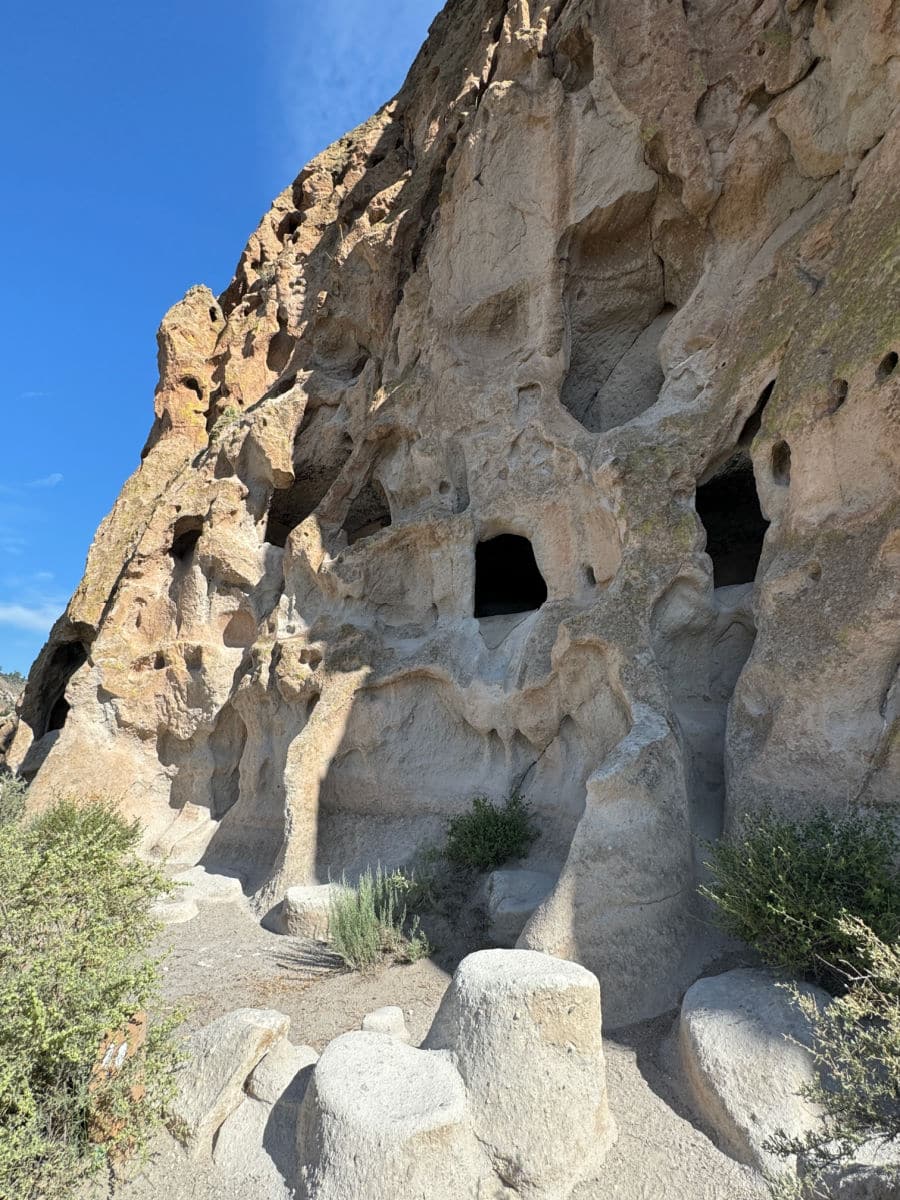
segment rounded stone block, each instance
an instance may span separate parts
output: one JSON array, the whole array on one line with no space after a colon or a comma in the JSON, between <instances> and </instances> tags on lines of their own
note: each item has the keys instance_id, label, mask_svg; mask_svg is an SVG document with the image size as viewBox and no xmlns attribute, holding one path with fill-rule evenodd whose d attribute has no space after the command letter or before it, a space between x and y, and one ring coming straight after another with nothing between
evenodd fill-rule
<instances>
[{"instance_id":1,"label":"rounded stone block","mask_svg":"<svg viewBox=\"0 0 900 1200\"><path fill-rule=\"evenodd\" d=\"M288 889L283 900L281 916L282 931L287 935L325 942L329 939L329 917L332 898L338 885L326 884L318 885L297 886Z\"/></svg>"},{"instance_id":2,"label":"rounded stone block","mask_svg":"<svg viewBox=\"0 0 900 1200\"><path fill-rule=\"evenodd\" d=\"M340 1036L322 1052L303 1102L298 1127L299 1195L304 1200L347 1200L352 1197L381 1200L452 1200L478 1195L478 1180L486 1173L486 1163L469 1127L465 1087L449 1057L414 1049L395 1039L377 1033L358 1031Z\"/></svg>"},{"instance_id":3,"label":"rounded stone block","mask_svg":"<svg viewBox=\"0 0 900 1200\"><path fill-rule=\"evenodd\" d=\"M601 1037L600 987L596 977L580 965L531 950L481 950L465 958L457 969L424 1046L450 1052L466 1085L473 1129L503 1177L522 1197L545 1198L567 1196L577 1183L594 1177L617 1133L609 1112Z\"/></svg>"},{"instance_id":4,"label":"rounded stone block","mask_svg":"<svg viewBox=\"0 0 900 1200\"><path fill-rule=\"evenodd\" d=\"M404 1042L409 1042L410 1038L403 1011L399 1006L384 1006L367 1014L362 1018L361 1029L368 1032L375 1032L394 1037Z\"/></svg>"}]
</instances>

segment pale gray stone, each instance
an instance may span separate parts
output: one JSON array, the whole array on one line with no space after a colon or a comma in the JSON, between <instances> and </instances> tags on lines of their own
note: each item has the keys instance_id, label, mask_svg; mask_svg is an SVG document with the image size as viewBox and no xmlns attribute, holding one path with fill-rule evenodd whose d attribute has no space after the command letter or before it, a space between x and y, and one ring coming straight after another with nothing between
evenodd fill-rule
<instances>
[{"instance_id":1,"label":"pale gray stone","mask_svg":"<svg viewBox=\"0 0 900 1200\"><path fill-rule=\"evenodd\" d=\"M242 1100L245 1080L272 1044L287 1035L291 1021L286 1015L274 1010L245 1008L230 1012L190 1036L185 1047L187 1058L179 1073L177 1094L170 1110L173 1126L180 1138L194 1154L209 1153L212 1136Z\"/></svg>"},{"instance_id":2,"label":"pale gray stone","mask_svg":"<svg viewBox=\"0 0 900 1200\"><path fill-rule=\"evenodd\" d=\"M788 992L767 970L742 968L697 981L686 993L681 1009L679 1042L686 1078L699 1113L715 1133L723 1148L740 1162L776 1172L785 1169L785 1161L765 1150L764 1143L780 1130L798 1138L819 1125L819 1110L798 1093L815 1078L809 1023ZM820 989L809 987L802 989L820 1005L827 1005L831 998Z\"/></svg>"},{"instance_id":3,"label":"pale gray stone","mask_svg":"<svg viewBox=\"0 0 900 1200\"><path fill-rule=\"evenodd\" d=\"M396 1038L403 1042L409 1042L410 1038L402 1008L397 1006L384 1006L364 1016L361 1025L362 1031L383 1033Z\"/></svg>"}]
</instances>

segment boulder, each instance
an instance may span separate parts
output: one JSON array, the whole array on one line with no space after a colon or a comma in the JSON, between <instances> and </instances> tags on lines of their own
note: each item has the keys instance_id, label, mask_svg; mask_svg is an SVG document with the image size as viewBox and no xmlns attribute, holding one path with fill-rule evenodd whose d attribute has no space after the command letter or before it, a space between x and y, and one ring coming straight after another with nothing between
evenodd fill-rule
<instances>
[{"instance_id":1,"label":"boulder","mask_svg":"<svg viewBox=\"0 0 900 1200\"><path fill-rule=\"evenodd\" d=\"M485 885L486 903L489 924L488 933L491 942L500 947L514 947L527 921L538 906L550 893L556 880L555 876L544 872L522 869L504 869L491 872Z\"/></svg>"},{"instance_id":2,"label":"boulder","mask_svg":"<svg viewBox=\"0 0 900 1200\"><path fill-rule=\"evenodd\" d=\"M273 1105L285 1095L300 1073L317 1062L318 1054L312 1047L305 1045L296 1046L284 1038L274 1043L249 1076L246 1087L247 1093L252 1097Z\"/></svg>"},{"instance_id":3,"label":"boulder","mask_svg":"<svg viewBox=\"0 0 900 1200\"><path fill-rule=\"evenodd\" d=\"M385 1006L365 1015L361 1023L361 1030L369 1032L374 1032L386 1034L407 1043L411 1040L402 1009L396 1006Z\"/></svg>"},{"instance_id":4,"label":"boulder","mask_svg":"<svg viewBox=\"0 0 900 1200\"><path fill-rule=\"evenodd\" d=\"M173 1128L181 1141L196 1155L210 1151L213 1135L242 1101L244 1083L270 1047L287 1034L291 1022L287 1016L275 1010L244 1008L228 1013L195 1033L186 1042L187 1059L179 1072L177 1095L170 1108Z\"/></svg>"},{"instance_id":5,"label":"boulder","mask_svg":"<svg viewBox=\"0 0 900 1200\"><path fill-rule=\"evenodd\" d=\"M178 887L173 898L185 902L193 902L199 905L237 903L244 903L244 894L240 879L234 876L215 873L197 865L173 876L173 881Z\"/></svg>"},{"instance_id":6,"label":"boulder","mask_svg":"<svg viewBox=\"0 0 900 1200\"><path fill-rule=\"evenodd\" d=\"M819 1110L798 1093L815 1078L809 1023L789 994L767 970L742 968L697 981L684 996L679 1025L679 1047L688 1085L699 1114L714 1132L723 1149L739 1161L764 1170L784 1171L786 1161L766 1151L764 1143L780 1130L797 1137L818 1126ZM831 998L819 988L803 988L819 1005L827 1005Z\"/></svg>"},{"instance_id":7,"label":"boulder","mask_svg":"<svg viewBox=\"0 0 900 1200\"><path fill-rule=\"evenodd\" d=\"M292 887L288 889L283 900L281 915L282 932L289 935L324 942L328 940L330 907L335 891L340 885L333 884Z\"/></svg>"},{"instance_id":8,"label":"boulder","mask_svg":"<svg viewBox=\"0 0 900 1200\"><path fill-rule=\"evenodd\" d=\"M289 1200L293 1193L292 1183L295 1172L296 1154L294 1144L295 1111L279 1112L279 1108L247 1096L223 1123L217 1134L213 1151L213 1161L233 1186L238 1185L247 1195L257 1195L268 1200Z\"/></svg>"},{"instance_id":9,"label":"boulder","mask_svg":"<svg viewBox=\"0 0 900 1200\"><path fill-rule=\"evenodd\" d=\"M608 1106L601 1038L600 988L597 979L582 966L533 951L497 949L478 952L465 958L457 969L424 1045L450 1054L466 1085L473 1130L495 1163L502 1164L502 1177L522 1195L548 1198L567 1194L577 1183L592 1178L617 1134Z\"/></svg>"},{"instance_id":10,"label":"boulder","mask_svg":"<svg viewBox=\"0 0 900 1200\"><path fill-rule=\"evenodd\" d=\"M299 1190L300 1200L398 1199L457 1200L478 1195L479 1180L488 1175L488 1163L469 1126L465 1086L449 1057L411 1048L394 1038L358 1030L341 1036L327 1046L316 1065L301 1110L298 1128Z\"/></svg>"}]
</instances>

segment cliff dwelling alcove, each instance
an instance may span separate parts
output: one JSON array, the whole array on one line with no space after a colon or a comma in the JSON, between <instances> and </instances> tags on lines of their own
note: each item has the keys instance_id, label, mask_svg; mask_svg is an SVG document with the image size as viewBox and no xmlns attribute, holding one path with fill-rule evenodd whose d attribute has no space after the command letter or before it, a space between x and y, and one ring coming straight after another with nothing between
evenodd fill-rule
<instances>
[{"instance_id":1,"label":"cliff dwelling alcove","mask_svg":"<svg viewBox=\"0 0 900 1200\"><path fill-rule=\"evenodd\" d=\"M360 491L351 504L344 523L344 529L349 544L353 544L378 532L392 523L389 503L383 488L377 480L371 479Z\"/></svg>"},{"instance_id":2,"label":"cliff dwelling alcove","mask_svg":"<svg viewBox=\"0 0 900 1200\"><path fill-rule=\"evenodd\" d=\"M68 716L70 707L65 697L65 692L72 677L87 660L87 650L79 640L58 645L41 671L31 696L26 693L26 702L22 712L22 718L33 730L35 743L46 734L62 729Z\"/></svg>"},{"instance_id":3,"label":"cliff dwelling alcove","mask_svg":"<svg viewBox=\"0 0 900 1200\"><path fill-rule=\"evenodd\" d=\"M316 410L305 417L295 437L293 459L294 481L286 487L274 489L270 502L264 538L266 543L283 548L290 532L310 516L317 508L339 475L352 450L352 444L348 436L327 422L327 417L321 417L322 410Z\"/></svg>"},{"instance_id":4,"label":"cliff dwelling alcove","mask_svg":"<svg viewBox=\"0 0 900 1200\"><path fill-rule=\"evenodd\" d=\"M526 613L540 608L547 598L547 587L538 567L530 541L521 535L501 534L478 544L476 548L474 617L482 618L506 614Z\"/></svg>"},{"instance_id":5,"label":"cliff dwelling alcove","mask_svg":"<svg viewBox=\"0 0 900 1200\"><path fill-rule=\"evenodd\" d=\"M696 494L696 510L705 528L707 537L706 551L712 561L715 587L754 582L768 523L761 512L751 458L745 450L739 450L709 481L698 486Z\"/></svg>"},{"instance_id":6,"label":"cliff dwelling alcove","mask_svg":"<svg viewBox=\"0 0 900 1200\"><path fill-rule=\"evenodd\" d=\"M173 532L173 538L169 553L176 563L186 562L191 557L200 537L203 526L203 519L198 516L183 516L176 521Z\"/></svg>"}]
</instances>

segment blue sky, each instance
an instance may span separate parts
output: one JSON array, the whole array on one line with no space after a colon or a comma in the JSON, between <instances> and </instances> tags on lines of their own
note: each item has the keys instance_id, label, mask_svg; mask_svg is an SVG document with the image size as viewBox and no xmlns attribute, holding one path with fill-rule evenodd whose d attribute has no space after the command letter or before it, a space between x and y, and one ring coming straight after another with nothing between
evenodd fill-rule
<instances>
[{"instance_id":1,"label":"blue sky","mask_svg":"<svg viewBox=\"0 0 900 1200\"><path fill-rule=\"evenodd\" d=\"M0 200L4 255L0 318L4 349L0 391L0 669L26 671L79 579L92 535L138 460L152 417L157 325L166 309L200 281L219 293L227 285L244 243L273 198L314 154L369 115L398 89L441 3L426 0L346 0L336 9L324 0L214 0L133 0L128 6L100 0L85 4L48 0L36 7L13 0L5 12L0 61L0 126L4 171Z\"/></svg>"}]
</instances>

